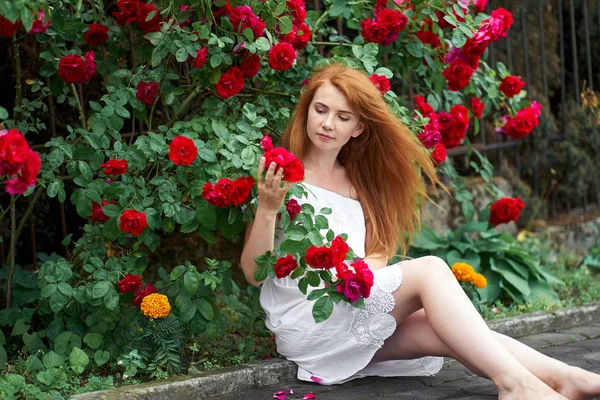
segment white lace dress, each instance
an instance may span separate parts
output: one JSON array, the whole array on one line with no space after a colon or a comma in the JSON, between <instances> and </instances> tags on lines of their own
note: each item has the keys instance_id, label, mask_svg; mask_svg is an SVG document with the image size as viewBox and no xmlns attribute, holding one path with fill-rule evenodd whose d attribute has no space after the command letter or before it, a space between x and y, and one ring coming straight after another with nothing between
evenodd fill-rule
<instances>
[{"instance_id":1,"label":"white lace dress","mask_svg":"<svg viewBox=\"0 0 600 400\"><path fill-rule=\"evenodd\" d=\"M277 352L298 365L298 379L308 381L313 377L321 379L321 384L335 384L366 376L416 376L435 375L443 366L443 357L426 357L415 359L371 362L374 355L396 328L396 320L388 313L396 306L391 292L398 290L402 281L402 271L397 263L374 271L374 284L370 297L365 300L365 309L358 309L344 302L335 305L332 315L325 322L315 323L312 314L313 301L309 301L298 289L297 281L289 277L282 279L268 278L261 287L260 302L267 316L266 326L276 335ZM349 245L358 257L365 257L365 216L359 202L330 191L304 183L310 193L308 199L297 199L299 203L307 202L313 205L317 212L323 207L332 208L332 214L327 216L331 228L336 234L347 233ZM278 238L278 244L285 238ZM309 291L316 289L309 286Z\"/></svg>"}]
</instances>

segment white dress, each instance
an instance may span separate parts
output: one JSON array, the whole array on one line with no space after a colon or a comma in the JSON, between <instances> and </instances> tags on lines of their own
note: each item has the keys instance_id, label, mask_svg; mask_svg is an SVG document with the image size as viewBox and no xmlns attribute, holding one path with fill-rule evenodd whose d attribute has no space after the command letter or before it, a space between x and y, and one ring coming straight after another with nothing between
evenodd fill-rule
<instances>
[{"instance_id":1,"label":"white dress","mask_svg":"<svg viewBox=\"0 0 600 400\"><path fill-rule=\"evenodd\" d=\"M415 359L371 362L376 351L381 348L385 340L392 335L396 328L396 320L388 313L396 306L392 293L398 289L402 281L402 271L397 263L374 271L374 284L370 297L365 300L365 309L358 309L345 302L336 303L329 320L316 324L311 313L314 301L310 301L299 291L297 279L285 278L267 278L261 286L260 303L266 314L266 326L275 334L278 353L298 365L298 379L308 381L313 377L321 379L321 384L334 384L343 383L356 378L368 376L427 376L436 374L443 366L443 357L426 357ZM328 190L304 183L309 193L308 199L297 199L299 203L307 202L314 206L317 213L323 207L332 208L332 214L327 216L330 227L337 235L344 233L348 234L348 244L359 258L365 257L365 219L360 202ZM279 237L276 246L285 238ZM309 286L309 291L316 289Z\"/></svg>"}]
</instances>

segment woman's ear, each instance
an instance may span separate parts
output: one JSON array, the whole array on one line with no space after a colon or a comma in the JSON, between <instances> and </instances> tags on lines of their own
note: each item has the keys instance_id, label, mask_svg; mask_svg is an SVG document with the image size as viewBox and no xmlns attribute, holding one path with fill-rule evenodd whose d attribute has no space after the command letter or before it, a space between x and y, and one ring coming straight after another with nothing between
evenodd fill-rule
<instances>
[{"instance_id":1,"label":"woman's ear","mask_svg":"<svg viewBox=\"0 0 600 400\"><path fill-rule=\"evenodd\" d=\"M355 133L351 136L356 138L357 137L364 132L365 128L365 126L363 122L359 122L356 127L355 132Z\"/></svg>"}]
</instances>

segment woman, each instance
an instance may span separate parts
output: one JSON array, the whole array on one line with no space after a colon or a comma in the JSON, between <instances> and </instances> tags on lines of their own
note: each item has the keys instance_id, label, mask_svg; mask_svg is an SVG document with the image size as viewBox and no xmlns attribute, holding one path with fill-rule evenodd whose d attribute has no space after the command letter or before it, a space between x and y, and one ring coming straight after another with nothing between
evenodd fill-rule
<instances>
[{"instance_id":1,"label":"woman","mask_svg":"<svg viewBox=\"0 0 600 400\"><path fill-rule=\"evenodd\" d=\"M259 163L258 204L254 222L248 225L241 263L246 279L253 285L262 285L260 301L267 315L266 326L275 333L278 352L299 365L298 378L332 384L367 375L394 376L434 375L442 367L443 356L455 358L474 372L493 381L501 399L581 399L600 395L600 376L550 358L513 339L490 330L460 286L446 263L438 257L429 256L387 265L399 246L405 255L411 239L410 233L419 230L419 205L427 196L421 170L432 183L442 187L428 154L416 137L389 110L380 93L363 72L338 64L331 64L313 73L302 94L296 111L282 139L282 145L302 159L305 169L305 185L309 192L308 202L319 207L331 207L330 226L336 234L347 233L349 244L359 258L363 258L374 273L375 283L363 311L343 302L337 305L329 319L316 325L311 315L312 303L298 290L297 281L290 278L255 281L256 257L274 249L283 238L275 240L277 214L291 185L287 183L282 187L282 169L275 171L275 164L264 165L264 157Z\"/></svg>"}]
</instances>

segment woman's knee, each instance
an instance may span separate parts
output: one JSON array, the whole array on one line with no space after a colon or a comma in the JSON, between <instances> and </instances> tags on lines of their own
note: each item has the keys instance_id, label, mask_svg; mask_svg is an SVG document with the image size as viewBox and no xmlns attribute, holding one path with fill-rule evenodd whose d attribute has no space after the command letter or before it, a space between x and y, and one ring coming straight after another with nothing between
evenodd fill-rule
<instances>
[{"instance_id":1,"label":"woman's knee","mask_svg":"<svg viewBox=\"0 0 600 400\"><path fill-rule=\"evenodd\" d=\"M411 261L415 261L414 267L419 271L417 272L426 279L440 279L440 278L453 276L450 268L446 262L442 258L432 255L421 257Z\"/></svg>"}]
</instances>

